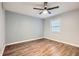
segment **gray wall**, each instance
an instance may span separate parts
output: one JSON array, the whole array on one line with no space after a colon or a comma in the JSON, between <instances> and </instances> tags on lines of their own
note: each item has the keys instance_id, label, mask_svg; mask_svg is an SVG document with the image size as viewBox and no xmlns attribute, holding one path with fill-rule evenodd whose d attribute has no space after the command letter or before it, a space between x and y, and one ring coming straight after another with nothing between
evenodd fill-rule
<instances>
[{"instance_id":1,"label":"gray wall","mask_svg":"<svg viewBox=\"0 0 79 59\"><path fill-rule=\"evenodd\" d=\"M60 41L67 42L68 43L75 44L79 46L79 10L76 10L68 12L52 17L45 20L44 28L45 26L44 31L44 37L46 37ZM61 31L58 33L56 33L52 32L50 22L52 21L50 20L55 20L56 19L60 19L61 21Z\"/></svg>"},{"instance_id":2,"label":"gray wall","mask_svg":"<svg viewBox=\"0 0 79 59\"><path fill-rule=\"evenodd\" d=\"M22 41L30 39L42 37L43 35L43 20L36 18L28 16L23 15L16 13L8 11L5 12L6 18L6 44L12 43L15 42Z\"/></svg>"},{"instance_id":3,"label":"gray wall","mask_svg":"<svg viewBox=\"0 0 79 59\"><path fill-rule=\"evenodd\" d=\"M17 13L6 11L6 44L7 44L20 41L31 39L36 38L43 37L43 34L45 38L46 37L57 40L70 43L70 44L74 44L79 45L79 10L74 10L69 12L68 12L52 17L48 18L44 20L43 20L36 18L28 16L22 15ZM54 33L52 32L50 24L51 20L55 20L56 19L60 19L61 21L61 32L57 33Z\"/></svg>"},{"instance_id":4,"label":"gray wall","mask_svg":"<svg viewBox=\"0 0 79 59\"><path fill-rule=\"evenodd\" d=\"M4 47L5 37L5 25L4 14L4 10L2 8L2 3L0 1L0 56L2 52Z\"/></svg>"}]
</instances>

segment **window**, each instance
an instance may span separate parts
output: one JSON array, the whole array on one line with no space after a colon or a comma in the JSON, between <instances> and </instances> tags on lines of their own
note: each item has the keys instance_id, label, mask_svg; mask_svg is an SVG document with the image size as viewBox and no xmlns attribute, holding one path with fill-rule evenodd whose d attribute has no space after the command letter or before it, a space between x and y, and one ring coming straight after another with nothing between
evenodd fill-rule
<instances>
[{"instance_id":1,"label":"window","mask_svg":"<svg viewBox=\"0 0 79 59\"><path fill-rule=\"evenodd\" d=\"M58 19L54 20L52 20L51 23L51 28L52 26L51 30L52 28L52 32L60 32L60 20Z\"/></svg>"}]
</instances>

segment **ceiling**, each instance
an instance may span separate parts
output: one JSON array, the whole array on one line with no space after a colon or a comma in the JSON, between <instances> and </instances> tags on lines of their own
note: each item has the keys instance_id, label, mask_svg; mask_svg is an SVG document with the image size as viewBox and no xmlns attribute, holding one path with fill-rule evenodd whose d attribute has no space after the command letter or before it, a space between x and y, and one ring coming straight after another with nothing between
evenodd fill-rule
<instances>
[{"instance_id":1,"label":"ceiling","mask_svg":"<svg viewBox=\"0 0 79 59\"><path fill-rule=\"evenodd\" d=\"M19 13L26 15L27 15L40 18L45 18L49 17L63 13L69 11L76 9L78 9L79 7L79 3L77 2L48 2L48 7L53 7L59 5L59 8L58 9L50 10L52 14L43 14L39 15L40 10L39 12L39 10L34 10L33 7L37 7L42 8L43 6L43 2L4 2L3 5L5 10L11 11Z\"/></svg>"}]
</instances>

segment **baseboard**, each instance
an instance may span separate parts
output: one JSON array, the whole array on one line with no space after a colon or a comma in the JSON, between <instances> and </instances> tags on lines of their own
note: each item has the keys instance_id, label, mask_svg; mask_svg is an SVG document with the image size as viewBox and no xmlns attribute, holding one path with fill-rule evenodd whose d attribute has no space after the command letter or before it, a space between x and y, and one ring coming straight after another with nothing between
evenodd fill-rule
<instances>
[{"instance_id":1,"label":"baseboard","mask_svg":"<svg viewBox=\"0 0 79 59\"><path fill-rule=\"evenodd\" d=\"M0 49L0 56L2 56L5 48L5 45L2 49L1 51Z\"/></svg>"},{"instance_id":2,"label":"baseboard","mask_svg":"<svg viewBox=\"0 0 79 59\"><path fill-rule=\"evenodd\" d=\"M38 37L40 38L35 38L22 41L15 42L7 44L6 43L6 47L8 45L18 44L19 43L31 41L41 39L44 37Z\"/></svg>"},{"instance_id":3,"label":"baseboard","mask_svg":"<svg viewBox=\"0 0 79 59\"><path fill-rule=\"evenodd\" d=\"M79 47L79 45L70 43L68 42L61 41L56 39L54 39L47 37L38 37L40 38L35 38L22 41L10 43L5 45L5 46L10 45L16 44L20 43L25 42L36 40L44 38L55 41L63 43L70 45L77 47ZM4 48L3 49L1 54L3 54Z\"/></svg>"},{"instance_id":4,"label":"baseboard","mask_svg":"<svg viewBox=\"0 0 79 59\"><path fill-rule=\"evenodd\" d=\"M74 46L79 48L79 45L66 42L55 39L50 38L48 37L44 37L44 38L55 41L63 43Z\"/></svg>"}]
</instances>

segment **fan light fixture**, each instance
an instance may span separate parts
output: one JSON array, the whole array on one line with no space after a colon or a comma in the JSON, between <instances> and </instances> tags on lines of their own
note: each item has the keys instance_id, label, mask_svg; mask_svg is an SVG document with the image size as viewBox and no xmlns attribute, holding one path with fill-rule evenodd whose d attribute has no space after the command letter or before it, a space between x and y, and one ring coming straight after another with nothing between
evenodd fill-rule
<instances>
[{"instance_id":1,"label":"fan light fixture","mask_svg":"<svg viewBox=\"0 0 79 59\"><path fill-rule=\"evenodd\" d=\"M48 12L49 11L45 10L44 9L43 14L47 14Z\"/></svg>"}]
</instances>

